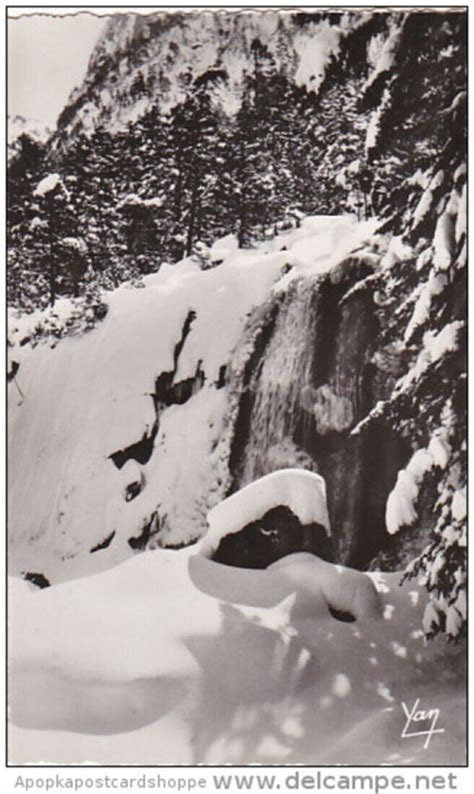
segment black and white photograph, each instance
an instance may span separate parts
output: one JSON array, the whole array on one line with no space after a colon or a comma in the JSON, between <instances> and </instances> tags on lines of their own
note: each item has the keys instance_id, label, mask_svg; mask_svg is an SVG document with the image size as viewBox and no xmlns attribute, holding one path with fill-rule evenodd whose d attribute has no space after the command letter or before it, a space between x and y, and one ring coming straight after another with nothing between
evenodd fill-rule
<instances>
[{"instance_id":1,"label":"black and white photograph","mask_svg":"<svg viewBox=\"0 0 474 794\"><path fill-rule=\"evenodd\" d=\"M7 7L6 273L7 357L8 766L173 767L465 767L467 763L466 311L467 6L334 6Z\"/></svg>"}]
</instances>

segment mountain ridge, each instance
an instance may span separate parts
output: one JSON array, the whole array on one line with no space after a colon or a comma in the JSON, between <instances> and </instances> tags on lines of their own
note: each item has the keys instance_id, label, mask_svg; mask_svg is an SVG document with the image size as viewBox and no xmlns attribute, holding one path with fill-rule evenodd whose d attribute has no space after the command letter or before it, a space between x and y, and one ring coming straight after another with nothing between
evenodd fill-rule
<instances>
[{"instance_id":1,"label":"mountain ridge","mask_svg":"<svg viewBox=\"0 0 474 794\"><path fill-rule=\"evenodd\" d=\"M189 83L214 65L220 65L227 73L227 84L221 98L222 106L231 113L238 109L242 92L243 81L252 61L251 44L256 39L266 46L281 71L294 79L295 84L315 92L322 81L330 56L337 52L340 37L372 15L368 12L298 14L291 11L252 11L238 12L218 11L158 13L145 16L127 14L112 16L95 46L83 84L74 90L58 121L54 144L60 148L81 131L91 134L99 125L111 131L125 128L130 121L136 121L159 97L160 109L166 110L184 100Z\"/></svg>"}]
</instances>

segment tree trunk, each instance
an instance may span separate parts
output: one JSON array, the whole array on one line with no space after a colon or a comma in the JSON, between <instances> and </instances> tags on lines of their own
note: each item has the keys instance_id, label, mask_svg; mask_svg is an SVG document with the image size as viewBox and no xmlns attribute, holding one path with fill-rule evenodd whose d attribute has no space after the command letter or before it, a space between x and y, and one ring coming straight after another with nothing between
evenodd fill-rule
<instances>
[{"instance_id":1,"label":"tree trunk","mask_svg":"<svg viewBox=\"0 0 474 794\"><path fill-rule=\"evenodd\" d=\"M48 212L49 241L49 251L50 259L48 276L49 274L49 301L51 306L54 306L57 297L56 290L56 271L55 254L52 213Z\"/></svg>"},{"instance_id":2,"label":"tree trunk","mask_svg":"<svg viewBox=\"0 0 474 794\"><path fill-rule=\"evenodd\" d=\"M186 246L186 255L189 256L191 255L194 238L194 234L196 219L198 203L198 189L196 185L194 185L192 191L190 213L189 221L188 226Z\"/></svg>"},{"instance_id":3,"label":"tree trunk","mask_svg":"<svg viewBox=\"0 0 474 794\"><path fill-rule=\"evenodd\" d=\"M239 195L238 200L237 214L238 222L238 229L237 234L238 244L241 249L245 243L245 234L246 230L245 228L246 220L245 207Z\"/></svg>"},{"instance_id":4,"label":"tree trunk","mask_svg":"<svg viewBox=\"0 0 474 794\"><path fill-rule=\"evenodd\" d=\"M174 207L175 221L179 221L181 213L183 185L183 176L182 153L182 146L180 145L177 153L176 164L178 170L178 174L175 186L174 195Z\"/></svg>"}]
</instances>

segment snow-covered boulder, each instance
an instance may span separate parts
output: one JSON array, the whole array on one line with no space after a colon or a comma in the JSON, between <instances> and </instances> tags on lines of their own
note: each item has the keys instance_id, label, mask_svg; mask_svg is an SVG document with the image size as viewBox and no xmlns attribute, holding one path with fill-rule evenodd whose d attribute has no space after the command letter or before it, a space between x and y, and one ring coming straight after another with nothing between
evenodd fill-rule
<instances>
[{"instance_id":1,"label":"snow-covered boulder","mask_svg":"<svg viewBox=\"0 0 474 794\"><path fill-rule=\"evenodd\" d=\"M218 504L208 514L209 529L201 544L201 552L204 556L229 564L244 567L263 568L281 557L296 551L310 551L325 555L329 553L330 524L327 507L325 482L321 476L312 472L296 469L284 469L268 474L243 488Z\"/></svg>"}]
</instances>

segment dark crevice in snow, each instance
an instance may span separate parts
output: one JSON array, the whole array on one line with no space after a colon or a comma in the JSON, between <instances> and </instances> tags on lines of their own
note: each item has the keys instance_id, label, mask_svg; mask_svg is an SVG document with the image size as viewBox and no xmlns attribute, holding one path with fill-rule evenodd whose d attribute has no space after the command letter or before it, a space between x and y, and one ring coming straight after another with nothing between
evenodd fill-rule
<instances>
[{"instance_id":1,"label":"dark crevice in snow","mask_svg":"<svg viewBox=\"0 0 474 794\"><path fill-rule=\"evenodd\" d=\"M205 375L201 368L201 362L198 362L195 374L196 375L173 384L174 372L167 372L161 373L156 382L155 393L155 401L157 408L164 406L177 405L183 404L189 400L191 396L201 389L205 381Z\"/></svg>"},{"instance_id":2,"label":"dark crevice in snow","mask_svg":"<svg viewBox=\"0 0 474 794\"><path fill-rule=\"evenodd\" d=\"M150 433L145 433L141 439L130 446L109 455L109 457L117 468L121 469L128 460L132 459L143 465L147 463L150 459L153 451L154 443L158 430L158 421L156 421L151 429Z\"/></svg>"},{"instance_id":3,"label":"dark crevice in snow","mask_svg":"<svg viewBox=\"0 0 474 794\"><path fill-rule=\"evenodd\" d=\"M19 363L17 361L13 360L11 363L11 367L7 373L7 381L10 382L14 379L20 367Z\"/></svg>"},{"instance_id":4,"label":"dark crevice in snow","mask_svg":"<svg viewBox=\"0 0 474 794\"><path fill-rule=\"evenodd\" d=\"M343 622L347 622L351 623L356 621L355 617L351 613L335 609L329 606L329 611L334 618L339 621Z\"/></svg>"},{"instance_id":5,"label":"dark crevice in snow","mask_svg":"<svg viewBox=\"0 0 474 794\"><path fill-rule=\"evenodd\" d=\"M93 553L104 549L110 546L110 545L116 534L116 531L114 531L109 535L108 535L104 540L100 542L92 548L90 549L90 553Z\"/></svg>"},{"instance_id":6,"label":"dark crevice in snow","mask_svg":"<svg viewBox=\"0 0 474 794\"><path fill-rule=\"evenodd\" d=\"M24 580L28 581L36 586L41 589L43 589L51 586L50 581L41 573L28 572L23 575Z\"/></svg>"},{"instance_id":7,"label":"dark crevice in snow","mask_svg":"<svg viewBox=\"0 0 474 794\"><path fill-rule=\"evenodd\" d=\"M131 548L136 551L142 551L146 549L151 537L159 532L159 517L156 510L151 516L150 519L143 524L141 531L138 536L129 538L128 543Z\"/></svg>"},{"instance_id":8,"label":"dark crevice in snow","mask_svg":"<svg viewBox=\"0 0 474 794\"><path fill-rule=\"evenodd\" d=\"M179 357L183 349L186 340L189 334L193 322L196 317L196 313L190 309L183 326L181 337L174 349L173 359L174 363L173 370L161 372L156 380L154 397L155 407L158 413L163 406L180 405L185 403L190 397L201 389L205 381L205 374L201 367L202 361L198 361L195 374L191 377L175 383L173 381L177 372Z\"/></svg>"},{"instance_id":9,"label":"dark crevice in snow","mask_svg":"<svg viewBox=\"0 0 474 794\"><path fill-rule=\"evenodd\" d=\"M129 502L136 498L143 489L143 483L140 481L135 481L126 486L125 493L125 501Z\"/></svg>"},{"instance_id":10,"label":"dark crevice in snow","mask_svg":"<svg viewBox=\"0 0 474 794\"><path fill-rule=\"evenodd\" d=\"M324 559L329 560L333 558L331 540L325 528L319 523L302 525L298 517L286 506L278 506L268 511L260 518L248 524L238 532L226 535L220 542L212 557L215 562L237 567L257 569L263 569L280 559L295 552L306 552L313 553Z\"/></svg>"},{"instance_id":11,"label":"dark crevice in snow","mask_svg":"<svg viewBox=\"0 0 474 794\"><path fill-rule=\"evenodd\" d=\"M216 385L215 383L217 389L220 389L224 387L226 383L227 366L226 365L222 365L219 370L218 381L217 379Z\"/></svg>"},{"instance_id":12,"label":"dark crevice in snow","mask_svg":"<svg viewBox=\"0 0 474 794\"><path fill-rule=\"evenodd\" d=\"M181 338L176 345L174 351L174 370L176 371L178 360L183 348L188 335L191 329L191 325L196 318L196 313L194 310L190 310L187 315L187 316L183 325L182 334Z\"/></svg>"}]
</instances>

